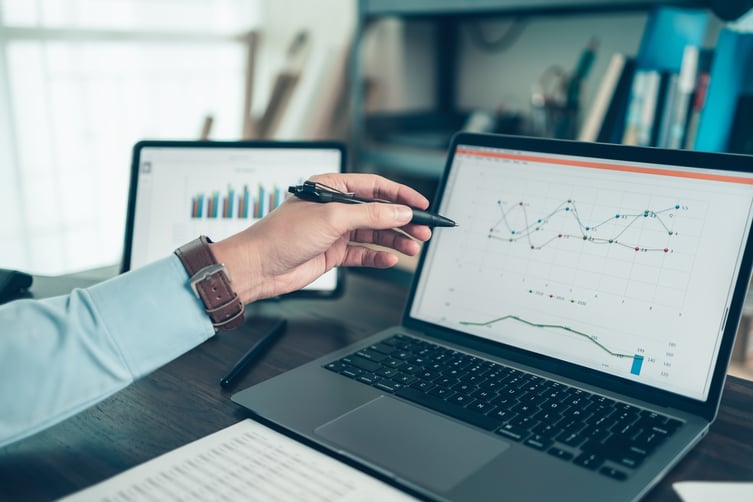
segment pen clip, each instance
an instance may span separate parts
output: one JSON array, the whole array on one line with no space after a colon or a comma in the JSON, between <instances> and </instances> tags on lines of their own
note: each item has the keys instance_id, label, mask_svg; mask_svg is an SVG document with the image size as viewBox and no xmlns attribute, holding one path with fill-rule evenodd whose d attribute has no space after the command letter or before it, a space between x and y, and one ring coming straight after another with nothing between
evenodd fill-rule
<instances>
[{"instance_id":1,"label":"pen clip","mask_svg":"<svg viewBox=\"0 0 753 502\"><path fill-rule=\"evenodd\" d=\"M340 197L355 198L355 193L351 192L344 192L340 190L322 183L306 180L302 185L290 186L288 191L302 198L310 200L318 200L322 193L335 194Z\"/></svg>"}]
</instances>

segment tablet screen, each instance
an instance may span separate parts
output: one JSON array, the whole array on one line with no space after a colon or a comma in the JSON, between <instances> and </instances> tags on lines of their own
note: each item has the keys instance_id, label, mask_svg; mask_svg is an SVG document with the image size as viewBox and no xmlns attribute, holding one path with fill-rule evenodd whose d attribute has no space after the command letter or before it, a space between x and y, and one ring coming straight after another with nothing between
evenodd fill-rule
<instances>
[{"instance_id":1,"label":"tablet screen","mask_svg":"<svg viewBox=\"0 0 753 502\"><path fill-rule=\"evenodd\" d=\"M301 183L313 175L328 172L342 172L344 168L344 147L336 142L259 142L145 141L134 146L123 270L133 269L169 255L179 246L201 235L207 235L215 242L245 229L276 208L286 198L288 186ZM301 293L317 296L338 294L341 279L339 271L335 268L304 288Z\"/></svg>"}]
</instances>

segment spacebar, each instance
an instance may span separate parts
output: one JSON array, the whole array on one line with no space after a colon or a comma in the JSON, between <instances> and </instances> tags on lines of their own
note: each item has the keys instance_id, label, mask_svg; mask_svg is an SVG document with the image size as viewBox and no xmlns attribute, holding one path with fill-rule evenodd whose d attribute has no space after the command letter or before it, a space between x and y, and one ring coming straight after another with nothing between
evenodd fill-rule
<instances>
[{"instance_id":1,"label":"spacebar","mask_svg":"<svg viewBox=\"0 0 753 502\"><path fill-rule=\"evenodd\" d=\"M494 430L500 426L501 422L489 417L485 416L462 407L427 394L410 387L404 387L393 394L431 409L440 413L445 414L462 421L490 431Z\"/></svg>"}]
</instances>

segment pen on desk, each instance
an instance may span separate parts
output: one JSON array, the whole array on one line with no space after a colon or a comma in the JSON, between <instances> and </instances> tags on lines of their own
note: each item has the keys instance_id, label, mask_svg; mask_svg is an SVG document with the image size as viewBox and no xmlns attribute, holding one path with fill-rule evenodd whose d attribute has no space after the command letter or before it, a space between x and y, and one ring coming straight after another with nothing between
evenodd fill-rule
<instances>
[{"instance_id":1,"label":"pen on desk","mask_svg":"<svg viewBox=\"0 0 753 502\"><path fill-rule=\"evenodd\" d=\"M323 184L310 181L305 181L303 185L290 186L288 191L299 198L309 201L321 203L337 202L351 204L356 204L376 202L385 203L393 203L389 201L359 197L352 193L343 192ZM457 225L453 220L437 214L413 208L411 208L413 215L411 223L436 227L453 227Z\"/></svg>"},{"instance_id":2,"label":"pen on desk","mask_svg":"<svg viewBox=\"0 0 753 502\"><path fill-rule=\"evenodd\" d=\"M230 387L234 381L276 338L279 335L285 330L287 322L286 319L279 319L266 334L249 349L233 367L227 375L219 380L222 387Z\"/></svg>"}]
</instances>

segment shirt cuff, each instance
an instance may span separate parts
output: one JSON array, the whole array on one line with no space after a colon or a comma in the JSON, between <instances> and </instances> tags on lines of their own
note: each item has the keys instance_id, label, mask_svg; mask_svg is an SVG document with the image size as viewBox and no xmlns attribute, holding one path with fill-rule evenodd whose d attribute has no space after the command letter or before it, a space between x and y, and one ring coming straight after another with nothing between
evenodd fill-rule
<instances>
[{"instance_id":1,"label":"shirt cuff","mask_svg":"<svg viewBox=\"0 0 753 502\"><path fill-rule=\"evenodd\" d=\"M177 256L173 255L88 288L90 295L113 341L118 345L126 363L135 379L145 375L190 350L214 335L215 331L201 301L195 296L188 282L188 275Z\"/></svg>"}]
</instances>

